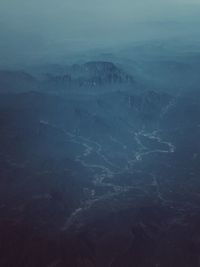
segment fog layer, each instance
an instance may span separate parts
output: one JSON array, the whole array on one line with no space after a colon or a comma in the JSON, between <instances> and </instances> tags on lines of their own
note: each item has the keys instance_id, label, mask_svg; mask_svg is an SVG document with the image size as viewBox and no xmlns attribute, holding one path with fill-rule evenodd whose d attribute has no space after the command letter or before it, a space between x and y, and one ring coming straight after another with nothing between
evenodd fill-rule
<instances>
[{"instance_id":1,"label":"fog layer","mask_svg":"<svg viewBox=\"0 0 200 267\"><path fill-rule=\"evenodd\" d=\"M66 1L62 0L55 1L49 0L37 0L33 1L17 0L0 0L0 52L1 62L5 63L11 63L23 61L42 60L50 56L53 58L75 51L82 51L86 49L96 48L142 40L156 39L195 34L198 29L199 5L198 1L192 0L171 0L167 1L149 0L136 1L126 0L108 0L85 0L84 2L80 0L70 0Z\"/></svg>"}]
</instances>

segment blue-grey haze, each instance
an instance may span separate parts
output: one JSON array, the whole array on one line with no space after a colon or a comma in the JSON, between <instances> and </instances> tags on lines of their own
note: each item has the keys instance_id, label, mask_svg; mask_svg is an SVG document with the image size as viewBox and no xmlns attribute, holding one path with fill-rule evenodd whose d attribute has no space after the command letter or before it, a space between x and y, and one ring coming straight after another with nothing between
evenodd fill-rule
<instances>
[{"instance_id":1,"label":"blue-grey haze","mask_svg":"<svg viewBox=\"0 0 200 267\"><path fill-rule=\"evenodd\" d=\"M85 50L119 45L140 40L146 40L166 38L170 38L177 36L183 38L194 37L198 32L197 24L199 24L200 6L199 1L195 0L171 0L167 1L161 0L100 0L53 0L27 0L0 0L0 54L1 64L5 63L10 64L31 61L47 60L48 57L54 59L73 52L85 51Z\"/></svg>"}]
</instances>

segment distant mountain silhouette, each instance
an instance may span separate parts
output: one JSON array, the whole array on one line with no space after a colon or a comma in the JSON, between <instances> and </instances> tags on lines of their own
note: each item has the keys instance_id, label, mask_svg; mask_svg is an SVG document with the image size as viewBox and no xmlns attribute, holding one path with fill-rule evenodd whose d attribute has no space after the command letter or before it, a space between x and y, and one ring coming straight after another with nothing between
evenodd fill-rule
<instances>
[{"instance_id":1,"label":"distant mountain silhouette","mask_svg":"<svg viewBox=\"0 0 200 267\"><path fill-rule=\"evenodd\" d=\"M90 86L90 87L110 85L113 84L134 84L134 78L123 70L111 62L97 61L92 61L81 65L76 64L69 67L68 68L65 75L58 75L48 74L47 79L52 82L59 84L64 84L70 86L74 85L81 86Z\"/></svg>"},{"instance_id":2,"label":"distant mountain silhouette","mask_svg":"<svg viewBox=\"0 0 200 267\"><path fill-rule=\"evenodd\" d=\"M26 72L22 71L16 71L4 70L0 70L0 92L19 92L29 90L33 90L37 88L37 82L35 78L31 75Z\"/></svg>"}]
</instances>

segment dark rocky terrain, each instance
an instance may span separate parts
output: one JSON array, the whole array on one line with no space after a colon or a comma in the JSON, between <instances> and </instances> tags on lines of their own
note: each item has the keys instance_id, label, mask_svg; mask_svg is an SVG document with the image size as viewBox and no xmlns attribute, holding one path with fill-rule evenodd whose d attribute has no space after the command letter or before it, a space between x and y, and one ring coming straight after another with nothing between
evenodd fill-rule
<instances>
[{"instance_id":1,"label":"dark rocky terrain","mask_svg":"<svg viewBox=\"0 0 200 267\"><path fill-rule=\"evenodd\" d=\"M1 127L0 136L0 267L125 267L200 267L200 184L199 180L200 168L200 146L199 142L200 130L200 95L197 87L174 94L167 91L143 87L135 77L113 63L96 61L67 67L65 73L49 73L40 79L23 72L0 72L0 123Z\"/></svg>"}]
</instances>

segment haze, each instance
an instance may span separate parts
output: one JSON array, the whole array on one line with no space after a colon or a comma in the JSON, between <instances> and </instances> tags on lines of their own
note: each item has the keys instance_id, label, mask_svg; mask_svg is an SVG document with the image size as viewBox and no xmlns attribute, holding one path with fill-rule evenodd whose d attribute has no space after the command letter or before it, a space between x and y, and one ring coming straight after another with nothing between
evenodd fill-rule
<instances>
[{"instance_id":1,"label":"haze","mask_svg":"<svg viewBox=\"0 0 200 267\"><path fill-rule=\"evenodd\" d=\"M87 49L103 47L140 40L166 38L179 35L181 36L197 32L198 28L197 26L199 14L199 5L198 1L192 0L169 0L167 4L166 1L159 0L119 0L115 1L97 0L70 0L66 1L62 0L55 1L51 0L37 0L33 1L17 0L0 0L0 32L1 36L0 45L0 51L1 62L9 64L22 61L42 60L48 57L56 58L60 55L73 52L82 51Z\"/></svg>"}]
</instances>

